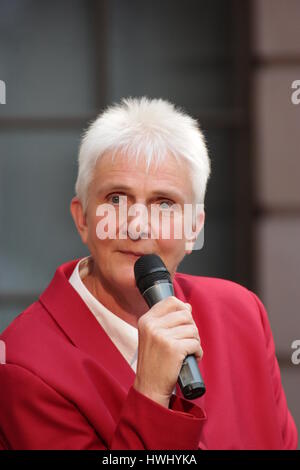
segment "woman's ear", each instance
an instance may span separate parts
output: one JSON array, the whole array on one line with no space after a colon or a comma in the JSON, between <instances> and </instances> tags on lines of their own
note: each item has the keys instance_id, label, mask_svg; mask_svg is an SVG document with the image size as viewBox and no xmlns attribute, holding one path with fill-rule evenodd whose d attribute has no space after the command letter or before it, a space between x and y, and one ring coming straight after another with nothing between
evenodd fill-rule
<instances>
[{"instance_id":1,"label":"woman's ear","mask_svg":"<svg viewBox=\"0 0 300 470\"><path fill-rule=\"evenodd\" d=\"M70 205L70 211L78 232L84 244L87 244L88 235L88 231L87 218L85 213L84 215L83 207L80 199L76 196L72 198Z\"/></svg>"}]
</instances>

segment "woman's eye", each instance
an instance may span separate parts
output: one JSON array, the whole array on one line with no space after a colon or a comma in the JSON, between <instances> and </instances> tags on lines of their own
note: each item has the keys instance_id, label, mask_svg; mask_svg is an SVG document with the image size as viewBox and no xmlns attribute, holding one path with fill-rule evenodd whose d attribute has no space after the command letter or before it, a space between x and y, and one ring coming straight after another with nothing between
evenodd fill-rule
<instances>
[{"instance_id":1,"label":"woman's eye","mask_svg":"<svg viewBox=\"0 0 300 470\"><path fill-rule=\"evenodd\" d=\"M172 202L170 201L161 201L160 203L159 201L160 208L163 209L168 209L172 206Z\"/></svg>"},{"instance_id":2,"label":"woman's eye","mask_svg":"<svg viewBox=\"0 0 300 470\"><path fill-rule=\"evenodd\" d=\"M114 204L118 204L120 201L119 202L119 197L117 194L116 196L112 196L112 201Z\"/></svg>"},{"instance_id":3,"label":"woman's eye","mask_svg":"<svg viewBox=\"0 0 300 470\"><path fill-rule=\"evenodd\" d=\"M112 203L112 204L116 205L120 204L121 200L120 199L120 195L118 194L111 194L113 195L109 195L108 198Z\"/></svg>"}]
</instances>

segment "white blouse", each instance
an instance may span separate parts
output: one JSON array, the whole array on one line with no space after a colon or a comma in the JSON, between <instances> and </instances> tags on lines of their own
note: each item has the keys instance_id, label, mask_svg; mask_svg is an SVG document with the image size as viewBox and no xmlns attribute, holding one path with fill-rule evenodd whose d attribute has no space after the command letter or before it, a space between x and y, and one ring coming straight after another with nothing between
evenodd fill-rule
<instances>
[{"instance_id":1,"label":"white blouse","mask_svg":"<svg viewBox=\"0 0 300 470\"><path fill-rule=\"evenodd\" d=\"M89 273L91 256L88 256L80 260L75 267L69 279L69 281L73 287L78 293L89 309L94 315L107 334L132 368L136 372L138 348L138 329L120 318L108 309L91 294L82 281L87 275Z\"/></svg>"}]
</instances>

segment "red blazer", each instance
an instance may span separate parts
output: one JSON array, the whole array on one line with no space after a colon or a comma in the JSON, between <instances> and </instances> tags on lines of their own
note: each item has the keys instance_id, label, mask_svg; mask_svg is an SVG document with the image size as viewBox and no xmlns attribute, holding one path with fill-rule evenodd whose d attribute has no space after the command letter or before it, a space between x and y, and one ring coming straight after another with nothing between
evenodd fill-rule
<instances>
[{"instance_id":1,"label":"red blazer","mask_svg":"<svg viewBox=\"0 0 300 470\"><path fill-rule=\"evenodd\" d=\"M177 384L177 396L172 396L168 410L137 391L132 387L136 375L68 281L78 259L64 264L57 269L51 282L39 299L18 316L0 336L6 345L6 364L0 365L0 448L11 449L295 449L297 445L297 430L288 409L282 385L271 332L264 306L255 294L238 284L226 280L176 273L174 281L175 296L192 304L194 318L200 333L204 354L199 366L208 391L204 396L193 401L184 400Z\"/></svg>"}]
</instances>

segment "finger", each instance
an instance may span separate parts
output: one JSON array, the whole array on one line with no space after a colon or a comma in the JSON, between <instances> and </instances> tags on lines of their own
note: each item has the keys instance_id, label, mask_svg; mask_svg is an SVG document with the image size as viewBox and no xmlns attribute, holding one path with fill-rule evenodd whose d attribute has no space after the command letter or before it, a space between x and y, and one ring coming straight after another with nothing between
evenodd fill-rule
<instances>
[{"instance_id":1,"label":"finger","mask_svg":"<svg viewBox=\"0 0 300 470\"><path fill-rule=\"evenodd\" d=\"M181 340L177 340L178 348L179 349L181 350L184 357L184 358L188 355L192 355L194 354L198 359L202 359L203 355L203 350L198 340L196 339L179 339Z\"/></svg>"},{"instance_id":2,"label":"finger","mask_svg":"<svg viewBox=\"0 0 300 470\"><path fill-rule=\"evenodd\" d=\"M174 296L171 296L167 298L160 301L154 305L151 309L152 313L158 318L162 316L166 315L166 313L183 310L187 309L191 310L191 308L190 304L184 302Z\"/></svg>"},{"instance_id":3,"label":"finger","mask_svg":"<svg viewBox=\"0 0 300 470\"><path fill-rule=\"evenodd\" d=\"M159 325L163 328L172 328L176 326L188 324L194 324L194 320L190 311L186 309L182 310L168 313L164 316L159 318Z\"/></svg>"},{"instance_id":4,"label":"finger","mask_svg":"<svg viewBox=\"0 0 300 470\"><path fill-rule=\"evenodd\" d=\"M166 335L175 339L194 339L198 340L199 344L201 344L201 342L198 330L196 326L194 325L182 325L168 329Z\"/></svg>"}]
</instances>

